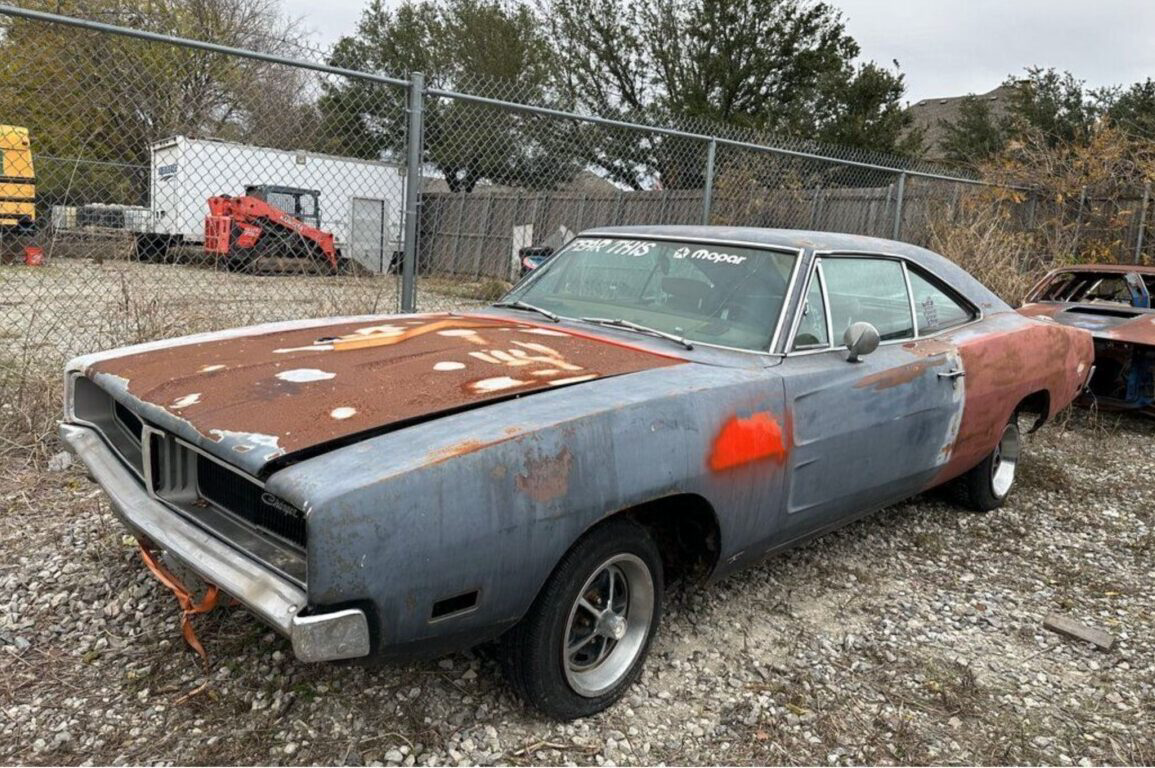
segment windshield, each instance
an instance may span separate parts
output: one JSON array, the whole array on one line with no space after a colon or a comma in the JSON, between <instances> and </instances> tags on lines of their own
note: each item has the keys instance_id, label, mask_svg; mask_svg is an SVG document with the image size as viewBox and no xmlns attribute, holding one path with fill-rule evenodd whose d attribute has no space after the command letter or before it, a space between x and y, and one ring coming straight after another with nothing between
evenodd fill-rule
<instances>
[{"instance_id":1,"label":"windshield","mask_svg":"<svg viewBox=\"0 0 1155 768\"><path fill-rule=\"evenodd\" d=\"M568 318L593 317L627 321L693 341L757 351L768 351L779 317L797 254L736 246L673 241L580 237L569 243L506 297L506 301L521 301Z\"/></svg>"}]
</instances>

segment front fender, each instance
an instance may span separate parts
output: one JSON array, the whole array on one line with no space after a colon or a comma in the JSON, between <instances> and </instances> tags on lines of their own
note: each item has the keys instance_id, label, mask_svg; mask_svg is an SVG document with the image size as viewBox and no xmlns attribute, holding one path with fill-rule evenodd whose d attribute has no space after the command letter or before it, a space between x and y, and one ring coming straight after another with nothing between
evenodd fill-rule
<instances>
[{"instance_id":1,"label":"front fender","mask_svg":"<svg viewBox=\"0 0 1155 768\"><path fill-rule=\"evenodd\" d=\"M370 439L280 471L269 479L268 489L308 512L308 595L314 606L366 601L373 605L381 648L398 647L455 632L478 643L520 619L561 557L586 530L611 513L675 493L696 493L711 502L719 516L723 555L768 532L780 495L781 473L775 466L711 466L711 455L721 430L741 414L760 409L782 421L782 382L764 369L735 369L694 365L655 370L592 382L462 413ZM441 619L432 617L433 604L453 596L476 593L476 607Z\"/></svg>"}]
</instances>

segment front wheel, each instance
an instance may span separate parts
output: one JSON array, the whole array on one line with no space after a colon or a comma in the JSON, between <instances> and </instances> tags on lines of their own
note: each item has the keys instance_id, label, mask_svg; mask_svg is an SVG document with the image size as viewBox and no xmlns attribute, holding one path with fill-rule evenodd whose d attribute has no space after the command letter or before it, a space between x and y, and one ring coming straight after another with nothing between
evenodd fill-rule
<instances>
[{"instance_id":1,"label":"front wheel","mask_svg":"<svg viewBox=\"0 0 1155 768\"><path fill-rule=\"evenodd\" d=\"M964 476L964 482L971 504L977 511L987 512L1002 506L1013 485L1021 452L1021 437L1015 413L1004 429L994 449L983 461Z\"/></svg>"},{"instance_id":2,"label":"front wheel","mask_svg":"<svg viewBox=\"0 0 1155 768\"><path fill-rule=\"evenodd\" d=\"M662 562L657 547L645 529L628 519L610 520L589 533L566 554L521 622L504 639L502 645L507 678L520 695L530 704L547 715L565 720L591 715L612 705L638 677L660 621L663 592Z\"/></svg>"}]
</instances>

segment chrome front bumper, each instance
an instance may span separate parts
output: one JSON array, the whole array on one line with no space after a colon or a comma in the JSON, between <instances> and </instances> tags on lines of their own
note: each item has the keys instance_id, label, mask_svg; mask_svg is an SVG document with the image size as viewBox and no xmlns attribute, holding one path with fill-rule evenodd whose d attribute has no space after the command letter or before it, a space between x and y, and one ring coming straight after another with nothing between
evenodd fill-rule
<instances>
[{"instance_id":1,"label":"chrome front bumper","mask_svg":"<svg viewBox=\"0 0 1155 768\"><path fill-rule=\"evenodd\" d=\"M93 428L63 422L59 431L61 439L84 463L95 480L104 490L121 520L137 535L147 539L208 583L216 585L277 631L291 640L295 656L302 661L314 662L367 656L370 650L368 623L363 610L349 609L313 615L299 615L308 603L305 591L283 577L263 567L226 543L190 522L150 495Z\"/></svg>"}]
</instances>

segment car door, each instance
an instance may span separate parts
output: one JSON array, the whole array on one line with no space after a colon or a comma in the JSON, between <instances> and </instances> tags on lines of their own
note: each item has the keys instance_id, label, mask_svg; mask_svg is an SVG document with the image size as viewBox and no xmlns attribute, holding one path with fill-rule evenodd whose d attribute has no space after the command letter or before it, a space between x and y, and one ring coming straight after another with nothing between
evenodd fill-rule
<instances>
[{"instance_id":1,"label":"car door","mask_svg":"<svg viewBox=\"0 0 1155 768\"><path fill-rule=\"evenodd\" d=\"M956 348L946 340L932 346L932 355L915 348L920 323L927 332L940 327L937 293L916 310L908 264L902 259L879 255L830 253L817 255L783 367L786 393L792 420L792 444L783 531L784 541L836 526L847 519L914 494L924 488L942 462L962 409L961 362ZM873 324L882 338L877 350L852 363L841 338L849 324L862 321ZM947 322L955 322L954 313L943 307Z\"/></svg>"}]
</instances>

